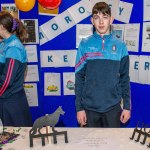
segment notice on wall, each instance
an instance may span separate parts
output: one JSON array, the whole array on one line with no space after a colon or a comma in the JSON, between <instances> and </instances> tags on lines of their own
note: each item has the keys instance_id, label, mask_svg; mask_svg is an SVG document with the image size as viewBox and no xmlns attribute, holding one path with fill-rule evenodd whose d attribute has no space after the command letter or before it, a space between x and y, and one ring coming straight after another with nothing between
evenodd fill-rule
<instances>
[{"instance_id":1,"label":"notice on wall","mask_svg":"<svg viewBox=\"0 0 150 150\"><path fill-rule=\"evenodd\" d=\"M61 88L60 77L60 73L45 73L44 76L44 95L47 96L53 96L51 95L56 96L60 96L61 94Z\"/></svg>"},{"instance_id":2,"label":"notice on wall","mask_svg":"<svg viewBox=\"0 0 150 150\"><path fill-rule=\"evenodd\" d=\"M125 25L124 40L127 46L127 48L129 51L138 52L139 46L139 34L140 30L139 32L140 28L140 24L125 24Z\"/></svg>"},{"instance_id":3,"label":"notice on wall","mask_svg":"<svg viewBox=\"0 0 150 150\"><path fill-rule=\"evenodd\" d=\"M145 52L150 52L150 22L144 22L143 25L143 33L142 46L142 51Z\"/></svg>"},{"instance_id":4,"label":"notice on wall","mask_svg":"<svg viewBox=\"0 0 150 150\"><path fill-rule=\"evenodd\" d=\"M19 19L19 10L14 3L10 3L8 4L1 4L1 11L5 11L10 13L13 17Z\"/></svg>"},{"instance_id":5,"label":"notice on wall","mask_svg":"<svg viewBox=\"0 0 150 150\"><path fill-rule=\"evenodd\" d=\"M38 44L39 43L39 39L38 24L38 19L21 19L21 20L23 23L26 29L27 33L27 37L25 41L25 44Z\"/></svg>"},{"instance_id":6,"label":"notice on wall","mask_svg":"<svg viewBox=\"0 0 150 150\"><path fill-rule=\"evenodd\" d=\"M35 83L25 83L24 86L25 91L27 98L29 106L38 106L38 99L37 84Z\"/></svg>"},{"instance_id":7,"label":"notice on wall","mask_svg":"<svg viewBox=\"0 0 150 150\"><path fill-rule=\"evenodd\" d=\"M82 39L87 37L93 34L93 25L91 24L77 24L76 27L76 47L77 49Z\"/></svg>"},{"instance_id":8,"label":"notice on wall","mask_svg":"<svg viewBox=\"0 0 150 150\"><path fill-rule=\"evenodd\" d=\"M27 58L28 62L38 62L37 55L37 46L35 45L25 45L25 47L27 54Z\"/></svg>"},{"instance_id":9,"label":"notice on wall","mask_svg":"<svg viewBox=\"0 0 150 150\"><path fill-rule=\"evenodd\" d=\"M144 21L150 21L150 14L149 16L150 12L150 0L143 0L144 4L143 5L143 15Z\"/></svg>"},{"instance_id":10,"label":"notice on wall","mask_svg":"<svg viewBox=\"0 0 150 150\"><path fill-rule=\"evenodd\" d=\"M25 82L38 82L39 80L38 66L39 65L29 65L28 64L26 73L25 78Z\"/></svg>"},{"instance_id":11,"label":"notice on wall","mask_svg":"<svg viewBox=\"0 0 150 150\"><path fill-rule=\"evenodd\" d=\"M113 37L114 35L117 39L122 40L123 40L124 34L124 24L112 24L112 29Z\"/></svg>"},{"instance_id":12,"label":"notice on wall","mask_svg":"<svg viewBox=\"0 0 150 150\"><path fill-rule=\"evenodd\" d=\"M63 75L63 87L64 95L75 95L75 91L74 93L75 87L75 73L71 72L64 72Z\"/></svg>"}]
</instances>

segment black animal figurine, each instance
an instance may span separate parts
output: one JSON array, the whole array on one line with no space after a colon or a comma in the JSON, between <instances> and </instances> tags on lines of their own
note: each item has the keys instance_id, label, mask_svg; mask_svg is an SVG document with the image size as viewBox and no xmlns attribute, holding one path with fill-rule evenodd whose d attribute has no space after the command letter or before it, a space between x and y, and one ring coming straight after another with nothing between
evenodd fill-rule
<instances>
[{"instance_id":1,"label":"black animal figurine","mask_svg":"<svg viewBox=\"0 0 150 150\"><path fill-rule=\"evenodd\" d=\"M53 114L51 114L44 116L41 117L36 120L35 121L31 130L30 131L31 134L33 135L37 133L37 129L40 135L41 134L40 130L45 126L50 126L52 127L52 131L55 132L57 131L54 129L54 128L57 123L58 123L60 115L64 115L65 112L64 112L60 106L59 106Z\"/></svg>"},{"instance_id":2,"label":"black animal figurine","mask_svg":"<svg viewBox=\"0 0 150 150\"><path fill-rule=\"evenodd\" d=\"M42 146L46 145L45 144L45 137L52 136L53 136L54 142L55 145L57 142L57 135L59 135L63 134L65 139L65 143L68 143L67 131L65 131L57 132L54 128L57 123L59 120L60 115L64 115L65 112L64 112L60 106L59 106L54 113L44 116L41 117L36 120L35 121L32 128L29 132L30 143L30 147L33 147L33 138L37 138L41 137L42 142ZM52 128L53 133L49 133L43 134L39 131L44 127L48 127L47 126L53 127ZM37 134L38 133L40 134Z\"/></svg>"}]
</instances>

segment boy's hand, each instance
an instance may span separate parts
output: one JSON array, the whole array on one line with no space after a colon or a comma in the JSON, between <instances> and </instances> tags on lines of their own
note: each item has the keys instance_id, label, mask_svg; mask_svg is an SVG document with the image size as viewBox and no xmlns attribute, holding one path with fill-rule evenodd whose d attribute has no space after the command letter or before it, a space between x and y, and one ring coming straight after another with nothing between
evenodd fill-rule
<instances>
[{"instance_id":1,"label":"boy's hand","mask_svg":"<svg viewBox=\"0 0 150 150\"><path fill-rule=\"evenodd\" d=\"M85 125L86 125L87 117L86 119L86 114L84 110L77 112L77 118L78 122L81 126L81 127Z\"/></svg>"},{"instance_id":2,"label":"boy's hand","mask_svg":"<svg viewBox=\"0 0 150 150\"><path fill-rule=\"evenodd\" d=\"M126 123L130 118L130 110L126 110L124 108L120 117L120 121L123 123Z\"/></svg>"}]
</instances>

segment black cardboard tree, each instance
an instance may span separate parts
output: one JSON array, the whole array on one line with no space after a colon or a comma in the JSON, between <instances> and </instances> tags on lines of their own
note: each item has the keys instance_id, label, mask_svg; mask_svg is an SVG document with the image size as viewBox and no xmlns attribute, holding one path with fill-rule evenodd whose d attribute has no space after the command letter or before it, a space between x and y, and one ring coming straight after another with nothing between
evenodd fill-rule
<instances>
[{"instance_id":1,"label":"black cardboard tree","mask_svg":"<svg viewBox=\"0 0 150 150\"><path fill-rule=\"evenodd\" d=\"M68 143L67 131L64 131L58 132L55 130L55 126L59 120L60 115L64 115L65 112L64 112L60 106L59 106L54 113L46 115L47 116L43 116L35 120L35 121L32 128L29 132L30 143L30 147L33 147L33 140L34 138L38 138L41 137L42 142L42 146L46 145L45 144L45 138L49 136L53 136L54 144L57 144L57 135L59 135L63 134L65 139L65 143ZM40 130L44 127L47 127L48 126L52 127L52 133L50 133L42 134Z\"/></svg>"},{"instance_id":2,"label":"black cardboard tree","mask_svg":"<svg viewBox=\"0 0 150 150\"><path fill-rule=\"evenodd\" d=\"M140 142L143 146L145 143L147 138L150 138L150 129L147 133L146 131L146 127L150 126L149 125L142 123L142 127L139 129L138 130L139 123L140 122L138 122L136 127L133 132L132 137L129 138L132 140L133 140L135 136L136 133L138 133L137 139L134 141L139 142L141 136L142 134L144 137L142 142ZM149 145L146 146L150 148L150 142Z\"/></svg>"}]
</instances>

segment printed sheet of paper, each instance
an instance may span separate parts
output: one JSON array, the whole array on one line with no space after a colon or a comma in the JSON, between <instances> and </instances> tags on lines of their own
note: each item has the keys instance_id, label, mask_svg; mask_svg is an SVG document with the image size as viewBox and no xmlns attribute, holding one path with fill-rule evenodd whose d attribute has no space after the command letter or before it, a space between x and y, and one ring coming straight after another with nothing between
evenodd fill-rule
<instances>
[{"instance_id":1,"label":"printed sheet of paper","mask_svg":"<svg viewBox=\"0 0 150 150\"><path fill-rule=\"evenodd\" d=\"M24 44L38 44L39 42L39 38L38 23L38 19L21 19L21 20L23 23L26 29L27 33L27 39L26 39Z\"/></svg>"},{"instance_id":2,"label":"printed sheet of paper","mask_svg":"<svg viewBox=\"0 0 150 150\"><path fill-rule=\"evenodd\" d=\"M9 3L7 4L1 4L1 11L5 11L10 13L13 17L19 19L19 10L14 3Z\"/></svg>"},{"instance_id":3,"label":"printed sheet of paper","mask_svg":"<svg viewBox=\"0 0 150 150\"><path fill-rule=\"evenodd\" d=\"M150 22L144 22L143 25L143 33L142 46L142 51L145 52L150 52Z\"/></svg>"},{"instance_id":4,"label":"printed sheet of paper","mask_svg":"<svg viewBox=\"0 0 150 150\"><path fill-rule=\"evenodd\" d=\"M38 65L29 65L28 64L27 69L25 77L25 82L35 82L39 81L39 76L38 69Z\"/></svg>"},{"instance_id":5,"label":"printed sheet of paper","mask_svg":"<svg viewBox=\"0 0 150 150\"><path fill-rule=\"evenodd\" d=\"M74 131L73 135L72 133L71 135L69 131L68 132L70 136L69 140L71 144L65 145L67 144L63 144L64 140L64 137L61 138L60 143L64 145L63 150L78 150L76 149L85 150L110 150L111 147L111 150L120 150L120 141L118 144L118 136L115 136L112 141L112 139L111 134L110 136L111 130L106 130L108 131L102 130L96 130L91 128L88 130L82 129ZM118 135L120 133L113 133ZM71 128L70 130L72 130Z\"/></svg>"},{"instance_id":6,"label":"printed sheet of paper","mask_svg":"<svg viewBox=\"0 0 150 150\"><path fill-rule=\"evenodd\" d=\"M87 37L93 34L93 25L91 24L77 24L76 27L76 47L77 49L82 39Z\"/></svg>"},{"instance_id":7,"label":"printed sheet of paper","mask_svg":"<svg viewBox=\"0 0 150 150\"><path fill-rule=\"evenodd\" d=\"M29 106L38 106L38 97L37 84L35 83L25 83L24 86L25 91L27 98Z\"/></svg>"},{"instance_id":8,"label":"printed sheet of paper","mask_svg":"<svg viewBox=\"0 0 150 150\"><path fill-rule=\"evenodd\" d=\"M60 73L44 73L44 95L47 96L53 95L58 96L62 95L61 94L61 88L60 77Z\"/></svg>"},{"instance_id":9,"label":"printed sheet of paper","mask_svg":"<svg viewBox=\"0 0 150 150\"><path fill-rule=\"evenodd\" d=\"M144 2L143 7L143 15L144 21L150 21L150 14L149 16L150 12L150 0L143 0L143 4Z\"/></svg>"},{"instance_id":10,"label":"printed sheet of paper","mask_svg":"<svg viewBox=\"0 0 150 150\"><path fill-rule=\"evenodd\" d=\"M138 52L139 46L139 34L140 30L139 32L140 28L140 24L125 24L125 25L124 40L127 46L127 48L129 51Z\"/></svg>"},{"instance_id":11,"label":"printed sheet of paper","mask_svg":"<svg viewBox=\"0 0 150 150\"><path fill-rule=\"evenodd\" d=\"M115 37L121 40L123 40L124 34L124 24L112 24L112 32Z\"/></svg>"},{"instance_id":12,"label":"printed sheet of paper","mask_svg":"<svg viewBox=\"0 0 150 150\"><path fill-rule=\"evenodd\" d=\"M37 55L37 46L35 45L25 45L25 50L26 48L28 62L38 62Z\"/></svg>"},{"instance_id":13,"label":"printed sheet of paper","mask_svg":"<svg viewBox=\"0 0 150 150\"><path fill-rule=\"evenodd\" d=\"M75 73L71 72L67 72L63 73L63 87L64 95L75 95L75 91L74 93L75 87Z\"/></svg>"}]
</instances>

